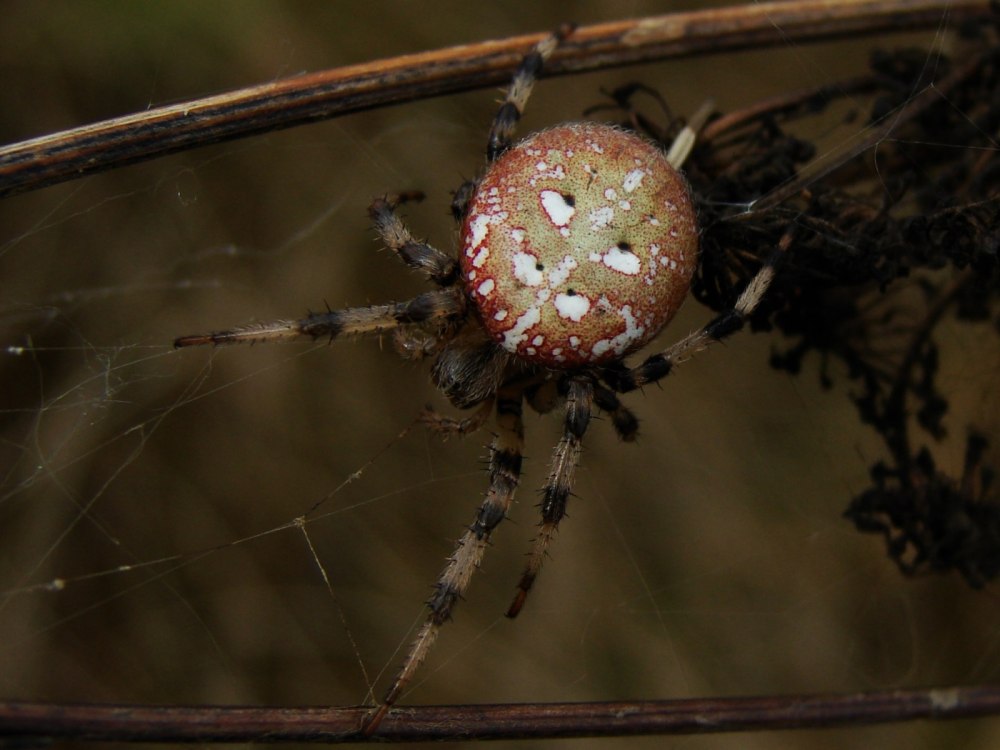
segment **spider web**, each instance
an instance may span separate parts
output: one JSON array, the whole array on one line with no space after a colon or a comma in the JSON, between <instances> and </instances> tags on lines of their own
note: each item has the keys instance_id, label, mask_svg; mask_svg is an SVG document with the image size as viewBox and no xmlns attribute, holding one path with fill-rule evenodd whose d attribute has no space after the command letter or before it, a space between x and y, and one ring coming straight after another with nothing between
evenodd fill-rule
<instances>
[{"instance_id":1,"label":"spider web","mask_svg":"<svg viewBox=\"0 0 1000 750\"><path fill-rule=\"evenodd\" d=\"M0 255L3 394L0 499L0 692L29 700L171 703L354 704L381 694L422 611L422 599L485 487L483 435L443 444L413 425L424 402L443 406L422 366L398 360L388 340L174 352L174 336L316 309L407 298L423 286L375 245L364 210L369 198L387 190L419 187L430 197L406 212L414 232L450 249L449 192L478 166L494 96L480 92L376 112L159 160L4 201ZM794 378L766 366L774 338L744 334L685 365L663 385L628 399L643 421L638 445L619 445L606 422L592 425L569 518L523 615L515 623L502 618L535 525L533 488L541 484L559 420L529 416L526 470L520 501L408 699L419 703L584 700L805 692L996 681L1000 634L995 590L972 591L955 576L903 579L875 537L859 535L840 515L883 448L859 423L844 382L825 392L814 369ZM308 70L554 26L564 18L543 7L512 18L501 8L451 6L433 25L410 6L369 3L349 11L262 5L235 27L222 5L213 17L171 5L150 13L101 6L40 12L24 5L3 34L3 143L177 99ZM675 112L691 112L710 91L724 112L783 91L829 83L862 71L870 48L906 45L900 38L783 49L654 65L540 84L520 132L574 117L599 99L599 90L637 79L664 92ZM967 424L993 434L998 423L996 340L974 326L946 324L943 382L953 403L938 460L960 472ZM997 732L984 725L920 726L859 730L851 738L882 746L945 743L992 747ZM825 152L846 149L865 129L841 110L803 125ZM661 342L701 325L710 313L690 301ZM788 747L836 740L809 733L755 740ZM571 16L583 23L610 19L600 4L580 3ZM59 54L28 69L40 40ZM934 51L948 40L944 32L911 39ZM630 16L665 10L633 3Z\"/></svg>"}]
</instances>

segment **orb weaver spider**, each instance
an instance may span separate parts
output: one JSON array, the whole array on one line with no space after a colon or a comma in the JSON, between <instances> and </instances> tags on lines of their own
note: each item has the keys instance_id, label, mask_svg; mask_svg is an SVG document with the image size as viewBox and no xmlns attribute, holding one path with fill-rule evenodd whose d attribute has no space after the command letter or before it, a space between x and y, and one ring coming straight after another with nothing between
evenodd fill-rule
<instances>
[{"instance_id":1,"label":"orb weaver spider","mask_svg":"<svg viewBox=\"0 0 1000 750\"><path fill-rule=\"evenodd\" d=\"M541 415L563 404L563 434L555 448L542 494L540 527L507 617L517 617L535 580L567 506L584 437L595 407L605 412L622 441L635 440L639 420L617 397L664 378L677 363L740 329L768 290L782 247L777 248L730 307L705 326L633 367L623 358L646 344L671 320L685 298L698 262L698 227L688 185L678 171L692 149L697 132L711 114L711 103L701 108L665 153L644 138L610 125L576 122L545 129L515 144L514 130L545 61L573 29L566 24L523 57L490 128L483 174L458 189L451 209L462 225L458 258L414 238L395 210L402 203L422 196L415 192L377 198L368 209L380 239L409 267L423 272L437 288L403 302L327 311L298 320L284 320L177 338L174 346L218 345L393 332L398 352L413 359L433 355L432 379L456 408L475 410L463 420L426 411L422 421L443 434L469 434L495 413L496 435L491 445L486 496L446 564L427 603L429 612L385 696L362 728L371 735L417 672L478 567L492 535L511 507L521 471L524 403Z\"/></svg>"}]
</instances>

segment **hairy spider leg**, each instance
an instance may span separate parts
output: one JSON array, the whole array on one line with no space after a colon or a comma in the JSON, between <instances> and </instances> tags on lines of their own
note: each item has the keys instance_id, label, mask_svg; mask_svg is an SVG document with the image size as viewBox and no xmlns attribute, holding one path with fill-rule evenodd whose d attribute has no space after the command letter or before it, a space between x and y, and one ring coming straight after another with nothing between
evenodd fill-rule
<instances>
[{"instance_id":1,"label":"hairy spider leg","mask_svg":"<svg viewBox=\"0 0 1000 750\"><path fill-rule=\"evenodd\" d=\"M575 25L567 23L541 42L523 58L513 77L504 99L491 125L486 148L487 161L491 163L512 145L515 131L535 82L545 62L562 41L573 31ZM479 178L472 178L464 181L454 193L450 208L454 219L459 222L463 221L469 204L478 187Z\"/></svg>"},{"instance_id":2,"label":"hairy spider leg","mask_svg":"<svg viewBox=\"0 0 1000 750\"><path fill-rule=\"evenodd\" d=\"M381 239L408 267L425 272L430 280L442 286L452 286L457 279L459 267L455 258L423 241L415 239L404 222L395 212L397 206L408 201L423 200L423 194L417 191L405 193L391 194L374 200L369 207L368 212Z\"/></svg>"},{"instance_id":3,"label":"hairy spider leg","mask_svg":"<svg viewBox=\"0 0 1000 750\"><path fill-rule=\"evenodd\" d=\"M602 376L606 383L619 393L626 393L666 377L674 367L704 350L711 344L722 340L740 330L762 301L775 275L776 267L792 242L793 234L791 228L784 235L776 248L741 293L732 308L720 314L702 328L690 334L661 352L650 356L636 367L607 368Z\"/></svg>"},{"instance_id":4,"label":"hairy spider leg","mask_svg":"<svg viewBox=\"0 0 1000 750\"><path fill-rule=\"evenodd\" d=\"M623 405L614 392L595 383L594 388L594 402L600 409L611 417L613 427L621 440L625 442L634 442L638 434L639 423L638 419L632 411Z\"/></svg>"},{"instance_id":5,"label":"hairy spider leg","mask_svg":"<svg viewBox=\"0 0 1000 750\"><path fill-rule=\"evenodd\" d=\"M409 325L461 316L467 311L464 297L454 285L458 277L458 265L455 259L425 242L415 239L395 210L399 204L423 199L423 193L413 191L377 197L369 207L369 214L382 241L410 268L424 271L431 280L443 288L422 294L409 301L312 313L301 319L256 323L204 334L189 335L177 338L174 343L176 348L212 344L261 343L292 340L304 337L316 338L327 337L331 340L343 335L379 333Z\"/></svg>"},{"instance_id":6,"label":"hairy spider leg","mask_svg":"<svg viewBox=\"0 0 1000 750\"><path fill-rule=\"evenodd\" d=\"M281 320L264 323L255 323L220 331L179 337L173 342L176 348L203 345L223 345L241 343L261 343L291 340L306 337L314 339L326 337L332 340L344 335L379 333L406 325L446 319L463 314L466 308L464 296L454 287L424 293L404 302L343 309L311 314L299 320Z\"/></svg>"},{"instance_id":7,"label":"hairy spider leg","mask_svg":"<svg viewBox=\"0 0 1000 750\"><path fill-rule=\"evenodd\" d=\"M594 394L593 379L589 376L568 377L563 435L554 451L549 475L543 489L541 506L542 522L526 566L518 585L518 591L506 614L512 618L517 616L540 570L549 546L565 513L576 469L582 449L582 439L590 422Z\"/></svg>"},{"instance_id":8,"label":"hairy spider leg","mask_svg":"<svg viewBox=\"0 0 1000 750\"><path fill-rule=\"evenodd\" d=\"M535 48L524 57L515 73L506 95L493 121L487 143L487 160L492 163L511 146L517 124L522 114L535 82L545 62L565 38L574 31L575 25L567 23L562 25L557 31L537 44Z\"/></svg>"},{"instance_id":9,"label":"hairy spider leg","mask_svg":"<svg viewBox=\"0 0 1000 750\"><path fill-rule=\"evenodd\" d=\"M524 383L505 384L496 394L497 434L490 448L489 488L473 522L459 540L436 584L434 593L427 603L429 613L412 644L402 665L381 704L366 723L363 730L366 735L372 734L421 666L434 642L442 625L450 619L453 607L463 595L488 546L492 531L505 518L514 498L521 470L524 436L522 416Z\"/></svg>"},{"instance_id":10,"label":"hairy spider leg","mask_svg":"<svg viewBox=\"0 0 1000 750\"><path fill-rule=\"evenodd\" d=\"M424 408L420 415L420 422L431 431L439 434L446 438L453 435L465 436L478 431L485 423L492 413L494 405L494 398L488 398L479 405L471 415L461 418L457 418L442 414L429 405Z\"/></svg>"},{"instance_id":11,"label":"hairy spider leg","mask_svg":"<svg viewBox=\"0 0 1000 750\"><path fill-rule=\"evenodd\" d=\"M453 194L450 209L454 220L460 224L464 221L469 205L479 185L479 178L465 180Z\"/></svg>"}]
</instances>

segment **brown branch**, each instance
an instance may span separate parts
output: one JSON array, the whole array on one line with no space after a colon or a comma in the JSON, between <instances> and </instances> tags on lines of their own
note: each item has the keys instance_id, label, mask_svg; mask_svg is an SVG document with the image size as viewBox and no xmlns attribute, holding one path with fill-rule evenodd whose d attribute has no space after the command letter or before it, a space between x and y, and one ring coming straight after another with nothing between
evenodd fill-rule
<instances>
[{"instance_id":1,"label":"brown branch","mask_svg":"<svg viewBox=\"0 0 1000 750\"><path fill-rule=\"evenodd\" d=\"M860 693L593 703L519 704L468 706L429 706L392 709L372 741L424 741L651 735L677 735L802 728L830 728L927 719L969 718L1000 715L1000 687L981 686L879 691ZM364 741L359 728L370 707L331 708L215 707L100 705L65 705L0 701L0 737L25 739L64 738L109 741L158 742L196 742L310 741L327 743Z\"/></svg>"},{"instance_id":2,"label":"brown branch","mask_svg":"<svg viewBox=\"0 0 1000 750\"><path fill-rule=\"evenodd\" d=\"M734 131L766 118L778 119L781 115L790 116L802 111L815 108L818 103L825 104L833 100L871 91L876 88L876 81L873 75L866 75L853 79L839 81L834 85L826 85L779 94L755 103L742 109L721 114L705 126L699 133L699 142L713 140L724 134Z\"/></svg>"},{"instance_id":3,"label":"brown branch","mask_svg":"<svg viewBox=\"0 0 1000 750\"><path fill-rule=\"evenodd\" d=\"M200 146L392 104L495 85L506 81L521 56L544 35L540 33L404 56L310 74L116 118L0 148L0 198L90 174ZM580 27L555 54L546 68L545 75L561 75L654 60L764 46L937 26L946 18L956 21L990 17L990 0L858 0L848 3L832 0L794 0L675 14Z\"/></svg>"}]
</instances>

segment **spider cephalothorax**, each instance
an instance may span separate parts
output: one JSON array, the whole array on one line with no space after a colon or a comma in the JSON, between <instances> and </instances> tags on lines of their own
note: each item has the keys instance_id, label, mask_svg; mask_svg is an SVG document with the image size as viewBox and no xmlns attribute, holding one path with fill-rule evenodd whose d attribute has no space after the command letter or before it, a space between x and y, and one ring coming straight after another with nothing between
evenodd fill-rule
<instances>
[{"instance_id":1,"label":"spider cephalothorax","mask_svg":"<svg viewBox=\"0 0 1000 750\"><path fill-rule=\"evenodd\" d=\"M480 563L494 529L506 516L519 481L523 440L522 405L543 413L563 404L563 435L555 448L541 500L541 524L508 616L517 616L535 579L567 505L584 434L594 406L608 413L621 439L634 440L639 422L616 396L666 376L677 361L738 330L760 301L773 276L773 263L765 263L730 309L699 330L632 368L622 358L650 341L674 315L686 295L697 263L698 233L686 181L678 172L711 108L703 107L666 152L637 136L605 124L573 123L550 128L513 145L513 130L544 61L571 30L567 26L538 44L523 60L494 121L487 145L487 167L480 178L459 188L452 208L463 225L457 257L415 239L395 212L398 205L417 194L391 195L375 200L368 210L383 241L410 267L423 271L439 287L405 302L329 311L309 317L178 338L176 346L263 341L394 331L398 351L409 357L435 356L432 377L454 406L476 409L469 418L455 419L428 412L424 421L444 433L469 433L495 414L495 437L490 448L489 487L478 511L447 562L428 602L429 613L383 701L365 725L365 733L373 733L416 672Z\"/></svg>"}]
</instances>

